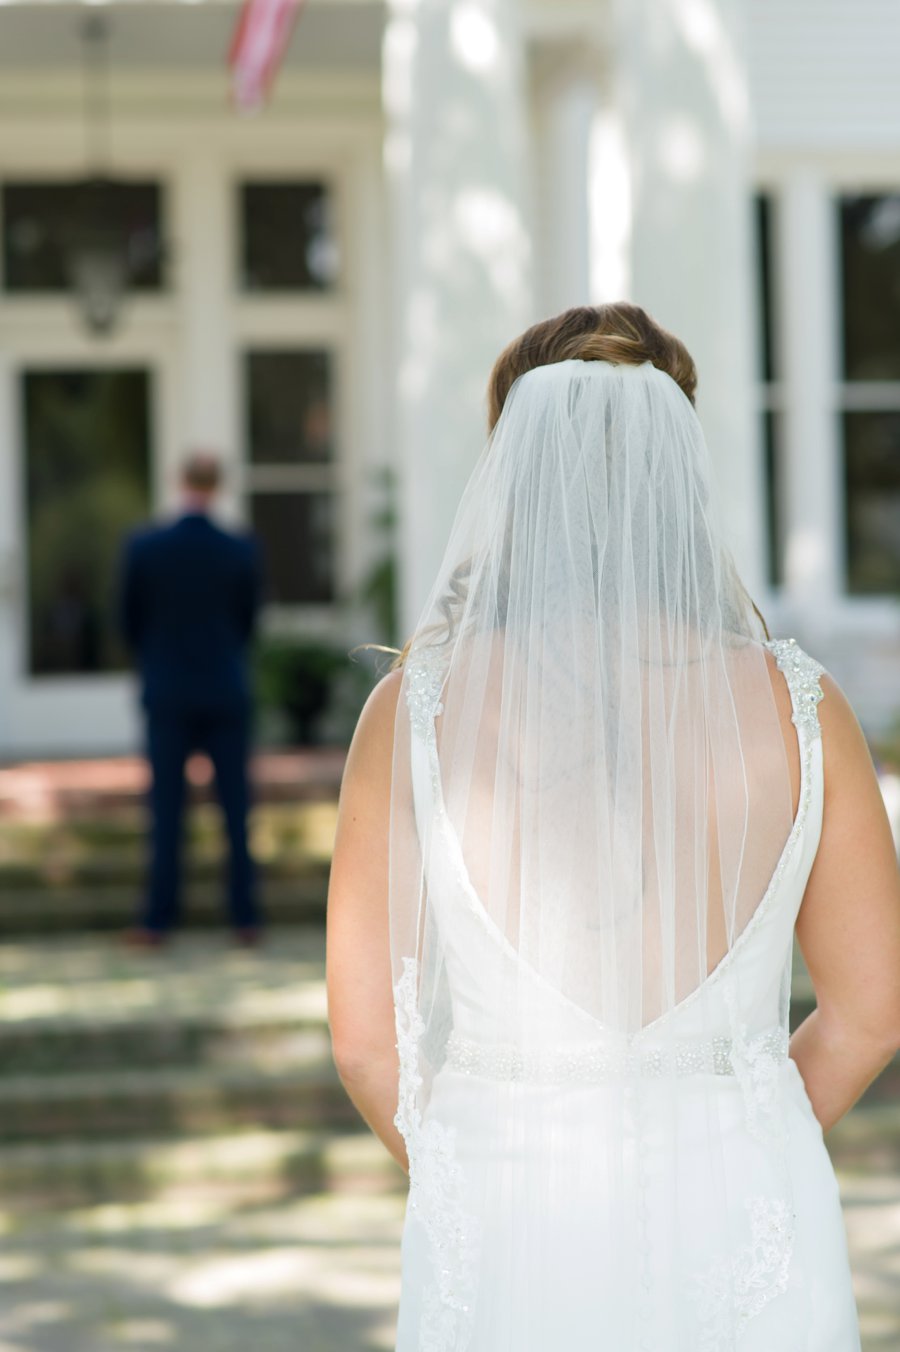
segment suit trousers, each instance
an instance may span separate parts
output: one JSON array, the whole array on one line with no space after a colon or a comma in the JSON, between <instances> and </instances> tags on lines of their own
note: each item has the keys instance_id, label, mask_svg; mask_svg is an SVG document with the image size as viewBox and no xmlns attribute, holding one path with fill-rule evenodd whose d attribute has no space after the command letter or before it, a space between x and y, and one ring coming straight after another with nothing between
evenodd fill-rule
<instances>
[{"instance_id":1,"label":"suit trousers","mask_svg":"<svg viewBox=\"0 0 900 1352\"><path fill-rule=\"evenodd\" d=\"M248 763L250 710L220 713L149 708L146 712L146 743L152 778L148 799L151 819L149 882L141 924L152 930L167 931L181 918L181 861L185 791L185 764L191 752L205 751L213 764L217 793L223 812L230 853L227 890L231 924L236 928L255 927L261 923L255 892L255 869L246 838L249 803Z\"/></svg>"}]
</instances>

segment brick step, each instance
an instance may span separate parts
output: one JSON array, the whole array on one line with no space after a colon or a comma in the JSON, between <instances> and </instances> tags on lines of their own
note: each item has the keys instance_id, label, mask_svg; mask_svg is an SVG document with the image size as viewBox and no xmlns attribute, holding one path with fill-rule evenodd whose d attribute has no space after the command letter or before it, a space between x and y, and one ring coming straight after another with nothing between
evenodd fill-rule
<instances>
[{"instance_id":1,"label":"brick step","mask_svg":"<svg viewBox=\"0 0 900 1352\"><path fill-rule=\"evenodd\" d=\"M56 823L0 821L0 890L54 887L104 886L139 882L144 876L147 855L146 822L143 814L128 811L99 821L75 818ZM332 797L317 801L258 805L252 812L250 827L251 848L261 868L272 876L303 876L327 871L336 823L336 800ZM186 816L183 860L186 877L200 878L218 877L228 852L219 812L209 805L194 809Z\"/></svg>"},{"instance_id":2,"label":"brick step","mask_svg":"<svg viewBox=\"0 0 900 1352\"><path fill-rule=\"evenodd\" d=\"M58 1211L63 1208L110 1201L118 1205L176 1195L180 1203L207 1194L247 1206L290 1196L325 1192L388 1193L405 1191L406 1177L377 1140L358 1120L352 1129L338 1132L302 1129L250 1130L179 1140L144 1136L124 1141L69 1140L62 1142L0 1146L0 1192L6 1205L18 1209Z\"/></svg>"},{"instance_id":3,"label":"brick step","mask_svg":"<svg viewBox=\"0 0 900 1352\"><path fill-rule=\"evenodd\" d=\"M160 1137L213 1134L251 1126L269 1128L337 1128L355 1120L356 1114L328 1058L317 1057L308 1065L268 1073L253 1066L183 1067L44 1075L10 1075L0 1079L0 1142L6 1144L69 1139L125 1138L144 1135L149 1128Z\"/></svg>"},{"instance_id":4,"label":"brick step","mask_svg":"<svg viewBox=\"0 0 900 1352\"><path fill-rule=\"evenodd\" d=\"M143 856L130 857L110 850L103 855L58 867L50 861L33 868L15 865L0 868L0 894L14 893L19 898L47 890L62 893L142 887L146 876L146 862ZM280 851L275 855L257 861L262 877L277 880L320 880L328 875L328 861L313 858L303 851ZM218 882L223 878L228 856L224 851L219 854L185 859L183 874L186 884Z\"/></svg>"},{"instance_id":5,"label":"brick step","mask_svg":"<svg viewBox=\"0 0 900 1352\"><path fill-rule=\"evenodd\" d=\"M128 857L111 850L101 855L58 868L51 861L34 868L15 865L0 869L0 893L13 892L20 896L45 890L61 892L143 886L146 873L146 862L143 856ZM328 861L311 857L307 852L285 850L266 858L256 858L262 876L276 879L319 879L328 875ZM217 881L223 877L228 855L223 850L220 854L184 860L184 877L187 883Z\"/></svg>"},{"instance_id":6,"label":"brick step","mask_svg":"<svg viewBox=\"0 0 900 1352\"><path fill-rule=\"evenodd\" d=\"M131 923L142 892L143 880L135 878L133 885L51 886L28 888L0 887L0 934L24 937L56 931L90 932L122 928ZM328 877L325 867L301 876L284 877L270 876L264 867L261 871L260 892L267 919L273 923L293 925L319 924L323 921ZM221 881L195 881L188 878L184 890L182 913L185 925L198 928L219 927L226 922L223 885Z\"/></svg>"},{"instance_id":7,"label":"brick step","mask_svg":"<svg viewBox=\"0 0 900 1352\"><path fill-rule=\"evenodd\" d=\"M112 846L137 846L143 843L149 818L144 806L136 804L118 805L101 816L85 816L74 813L60 819L40 820L0 818L0 842L3 857L30 859L48 848L60 852L74 848L102 849ZM294 800L255 802L251 810L251 825L260 836L273 832L287 839L304 839L312 831L317 833L319 820L332 821L337 797L335 790L323 787L316 794ZM187 843L219 841L223 831L221 810L216 802L193 800L186 805L183 817L184 836Z\"/></svg>"},{"instance_id":8,"label":"brick step","mask_svg":"<svg viewBox=\"0 0 900 1352\"><path fill-rule=\"evenodd\" d=\"M90 1075L127 1068L134 1071L172 1068L195 1069L251 1066L266 1072L285 1066L295 1067L328 1064L331 1058L330 1037L322 1017L304 1019L287 1013L281 1020L233 1020L226 1009L219 1014L167 1015L164 1010L139 1019L111 1017L88 1020L29 1020L4 1027L0 1044L0 1087L8 1077L57 1076L64 1072Z\"/></svg>"},{"instance_id":9,"label":"brick step","mask_svg":"<svg viewBox=\"0 0 900 1352\"><path fill-rule=\"evenodd\" d=\"M0 766L0 823L61 823L73 818L107 820L123 811L140 809L146 801L148 770L145 761L137 756L46 762L34 761ZM255 804L336 798L346 754L344 745L258 750L251 759L251 784ZM201 755L188 760L186 780L188 803L213 803L216 794L210 765Z\"/></svg>"}]
</instances>

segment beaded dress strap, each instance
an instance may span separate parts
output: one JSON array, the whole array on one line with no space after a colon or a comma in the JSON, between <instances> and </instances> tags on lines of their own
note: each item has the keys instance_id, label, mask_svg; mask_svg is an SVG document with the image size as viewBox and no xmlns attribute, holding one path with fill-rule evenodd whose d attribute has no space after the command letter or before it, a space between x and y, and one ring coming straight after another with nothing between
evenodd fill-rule
<instances>
[{"instance_id":1,"label":"beaded dress strap","mask_svg":"<svg viewBox=\"0 0 900 1352\"><path fill-rule=\"evenodd\" d=\"M822 736L817 707L824 694L819 680L825 670L824 666L804 651L793 638L767 640L765 646L773 653L778 667L784 674L790 691L793 706L792 721L806 741L811 742Z\"/></svg>"},{"instance_id":2,"label":"beaded dress strap","mask_svg":"<svg viewBox=\"0 0 900 1352\"><path fill-rule=\"evenodd\" d=\"M407 660L406 696L412 730L426 743L431 743L435 735L434 720L444 709L439 697L446 673L445 653L439 648L424 646L412 651Z\"/></svg>"},{"instance_id":3,"label":"beaded dress strap","mask_svg":"<svg viewBox=\"0 0 900 1352\"><path fill-rule=\"evenodd\" d=\"M824 694L819 679L825 670L824 666L804 651L793 638L767 640L764 645L773 653L778 667L785 675L792 701L792 722L807 739L815 740L821 733L817 707ZM443 685L446 667L445 655L440 649L426 646L412 651L407 661L408 669L406 695L412 728L426 743L434 738L434 719L444 710L439 697Z\"/></svg>"}]
</instances>

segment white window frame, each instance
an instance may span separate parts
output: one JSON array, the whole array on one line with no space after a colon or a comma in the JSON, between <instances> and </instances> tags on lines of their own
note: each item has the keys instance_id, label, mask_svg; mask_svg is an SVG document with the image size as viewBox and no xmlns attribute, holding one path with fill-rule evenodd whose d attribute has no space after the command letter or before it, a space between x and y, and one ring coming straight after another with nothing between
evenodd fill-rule
<instances>
[{"instance_id":1,"label":"white window frame","mask_svg":"<svg viewBox=\"0 0 900 1352\"><path fill-rule=\"evenodd\" d=\"M772 250L774 343L780 378L768 405L780 413L783 478L779 488L788 549L784 561L784 585L774 594L784 613L807 617L809 630L894 638L900 616L900 597L854 594L847 590L846 543L846 501L842 415L845 410L900 408L900 382L846 382L841 369L841 296L839 198L846 193L875 194L898 189L897 161L880 155L804 154L784 152L760 157L756 169L754 189L773 198Z\"/></svg>"},{"instance_id":2,"label":"white window frame","mask_svg":"<svg viewBox=\"0 0 900 1352\"><path fill-rule=\"evenodd\" d=\"M346 410L349 398L344 375L353 320L351 304L353 261L345 198L348 194L344 177L331 160L271 157L262 166L257 159L244 170L233 166L229 178L231 218L231 284L234 312L234 388L236 395L235 418L241 450L241 489L244 517L249 521L255 492L282 490L289 493L328 492L333 496L332 574L335 594L331 601L294 604L268 603L267 626L281 633L299 632L326 636L334 630L334 615L350 591L353 579L348 564L345 500L348 486ZM241 186L255 182L320 182L328 195L339 260L336 283L326 290L246 291L241 288ZM305 350L325 351L330 363L333 458L326 464L254 465L247 441L247 407L246 356L256 350Z\"/></svg>"}]
</instances>

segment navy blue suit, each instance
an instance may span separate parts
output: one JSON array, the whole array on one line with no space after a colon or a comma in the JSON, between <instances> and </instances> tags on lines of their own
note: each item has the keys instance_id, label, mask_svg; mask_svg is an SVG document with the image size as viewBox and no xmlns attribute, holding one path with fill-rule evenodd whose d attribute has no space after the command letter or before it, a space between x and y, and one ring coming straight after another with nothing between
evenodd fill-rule
<instances>
[{"instance_id":1,"label":"navy blue suit","mask_svg":"<svg viewBox=\"0 0 900 1352\"><path fill-rule=\"evenodd\" d=\"M125 639L136 655L146 716L147 752L151 768L151 853L148 894L141 923L151 930L166 931L178 921L180 906L180 854L185 762L193 750L204 750L212 761L230 845L229 897L232 923L240 929L259 925L259 911L254 895L254 870L246 835L249 794L247 774L251 694L247 665L250 642L261 598L261 556L255 536L226 532L200 511L191 511L167 525L142 528L129 536L123 549L120 596L120 620Z\"/></svg>"}]
</instances>

